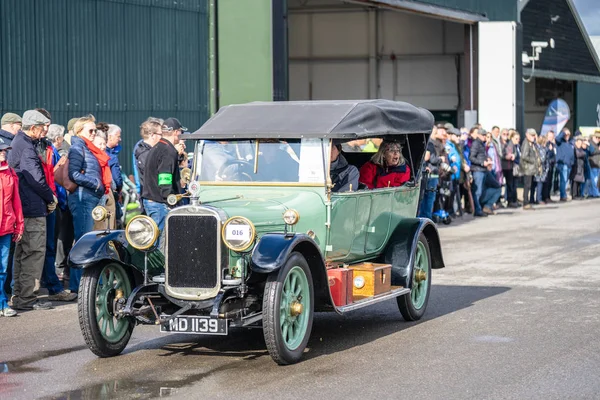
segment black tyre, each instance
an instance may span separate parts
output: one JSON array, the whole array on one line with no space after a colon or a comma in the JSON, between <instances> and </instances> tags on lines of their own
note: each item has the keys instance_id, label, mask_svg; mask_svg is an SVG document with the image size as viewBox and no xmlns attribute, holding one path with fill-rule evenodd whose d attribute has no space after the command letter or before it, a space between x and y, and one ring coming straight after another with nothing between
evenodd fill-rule
<instances>
[{"instance_id":1,"label":"black tyre","mask_svg":"<svg viewBox=\"0 0 600 400\"><path fill-rule=\"evenodd\" d=\"M398 307L403 317L406 321L415 321L421 319L426 310L428 302L431 284L431 259L428 241L421 232L415 252L410 285L411 292L397 298Z\"/></svg>"},{"instance_id":2,"label":"black tyre","mask_svg":"<svg viewBox=\"0 0 600 400\"><path fill-rule=\"evenodd\" d=\"M265 287L263 302L263 332L267 348L274 361L281 365L293 364L300 360L308 342L312 328L314 301L314 291L312 278L308 264L302 254L294 252L289 257L285 264L281 269L270 274Z\"/></svg>"},{"instance_id":3,"label":"black tyre","mask_svg":"<svg viewBox=\"0 0 600 400\"><path fill-rule=\"evenodd\" d=\"M111 357L120 354L124 349L130 339L134 326L133 320L129 318L115 318L113 311L113 304L116 298L122 296L126 299L131 293L131 283L129 274L120 264L111 263L103 266L99 266L84 270L80 284L78 300L78 311L80 327L86 343L92 352L100 357Z\"/></svg>"}]
</instances>

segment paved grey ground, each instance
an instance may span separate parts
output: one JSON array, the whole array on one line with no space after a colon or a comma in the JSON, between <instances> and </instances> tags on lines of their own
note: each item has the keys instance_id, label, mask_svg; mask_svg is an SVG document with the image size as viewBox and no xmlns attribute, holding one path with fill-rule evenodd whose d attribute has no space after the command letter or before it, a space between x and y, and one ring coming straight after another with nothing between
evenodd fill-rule
<instances>
[{"instance_id":1,"label":"paved grey ground","mask_svg":"<svg viewBox=\"0 0 600 400\"><path fill-rule=\"evenodd\" d=\"M275 366L266 352L260 331L236 331L226 339L159 334L153 327L137 327L131 342L123 356L99 360L86 348L78 328L75 305L62 306L50 311L28 312L14 319L0 318L0 386L0 399L67 398L150 398L169 395L176 398L276 398L321 399L356 398L377 399L418 397L430 399L600 399L600 201L587 201L542 207L535 212L509 211L488 219L463 221L441 229L447 269L435 271L427 317L418 323L404 323L393 300L345 317L318 313L304 362L288 367Z\"/></svg>"}]
</instances>

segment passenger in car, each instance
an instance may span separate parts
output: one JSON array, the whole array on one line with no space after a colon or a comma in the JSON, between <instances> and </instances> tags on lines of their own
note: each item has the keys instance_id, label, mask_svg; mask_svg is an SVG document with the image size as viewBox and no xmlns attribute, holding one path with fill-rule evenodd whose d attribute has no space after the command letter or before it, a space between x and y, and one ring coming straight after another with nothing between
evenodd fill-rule
<instances>
[{"instance_id":1,"label":"passenger in car","mask_svg":"<svg viewBox=\"0 0 600 400\"><path fill-rule=\"evenodd\" d=\"M345 192L358 190L359 180L359 170L354 166L349 164L345 158L341 153L342 145L334 143L331 148L330 160L331 158L330 175L333 185L332 192Z\"/></svg>"},{"instance_id":2,"label":"passenger in car","mask_svg":"<svg viewBox=\"0 0 600 400\"><path fill-rule=\"evenodd\" d=\"M384 140L380 146L376 154L365 164L360 168L360 177L359 182L364 184L370 189L390 187L397 187L402 185L409 180L411 175L410 168L407 164L402 154L402 149L399 143L386 140Z\"/></svg>"}]
</instances>

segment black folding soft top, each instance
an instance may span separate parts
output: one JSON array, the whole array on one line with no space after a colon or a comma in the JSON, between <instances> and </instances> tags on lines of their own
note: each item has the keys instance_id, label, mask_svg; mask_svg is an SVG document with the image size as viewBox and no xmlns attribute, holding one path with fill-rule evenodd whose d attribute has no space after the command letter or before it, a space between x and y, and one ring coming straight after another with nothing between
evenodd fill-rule
<instances>
[{"instance_id":1,"label":"black folding soft top","mask_svg":"<svg viewBox=\"0 0 600 400\"><path fill-rule=\"evenodd\" d=\"M428 110L403 102L387 100L343 100L339 101L301 101L279 102L255 102L244 104L226 106L222 108L199 129L191 134L185 135L185 139L200 139L215 140L265 138L315 138L319 137L352 139L414 133L430 133L434 124L434 118Z\"/></svg>"}]
</instances>

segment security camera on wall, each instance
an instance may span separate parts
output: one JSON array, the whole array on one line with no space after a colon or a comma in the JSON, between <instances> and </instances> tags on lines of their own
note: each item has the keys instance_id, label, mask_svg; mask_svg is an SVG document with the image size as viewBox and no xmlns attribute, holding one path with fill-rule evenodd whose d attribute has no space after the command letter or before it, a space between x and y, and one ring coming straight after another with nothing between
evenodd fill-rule
<instances>
[{"instance_id":1,"label":"security camera on wall","mask_svg":"<svg viewBox=\"0 0 600 400\"><path fill-rule=\"evenodd\" d=\"M534 48L538 47L541 48L547 48L549 44L548 42L544 41L532 41L531 43L531 47Z\"/></svg>"},{"instance_id":2,"label":"security camera on wall","mask_svg":"<svg viewBox=\"0 0 600 400\"><path fill-rule=\"evenodd\" d=\"M547 48L549 45L553 50L555 47L555 42L552 38L548 40L550 41L532 41L531 43L531 47L534 48Z\"/></svg>"}]
</instances>

